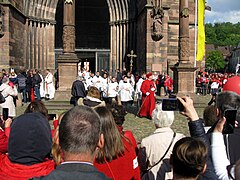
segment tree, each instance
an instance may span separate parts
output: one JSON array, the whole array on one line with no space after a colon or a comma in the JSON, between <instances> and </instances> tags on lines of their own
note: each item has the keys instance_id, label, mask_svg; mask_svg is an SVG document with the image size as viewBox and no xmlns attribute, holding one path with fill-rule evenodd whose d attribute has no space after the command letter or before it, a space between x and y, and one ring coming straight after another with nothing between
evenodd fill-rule
<instances>
[{"instance_id":1,"label":"tree","mask_svg":"<svg viewBox=\"0 0 240 180\"><path fill-rule=\"evenodd\" d=\"M240 41L240 23L233 24L229 22L224 22L226 23L215 23L213 26L211 23L205 25L206 39L206 43L209 44L213 44L216 46L214 47L221 46L231 46L236 47Z\"/></svg>"},{"instance_id":2,"label":"tree","mask_svg":"<svg viewBox=\"0 0 240 180\"><path fill-rule=\"evenodd\" d=\"M222 70L225 66L225 63L224 58L220 51L216 50L212 51L210 51L207 56L205 65L207 69L212 70L215 72L218 71Z\"/></svg>"}]
</instances>

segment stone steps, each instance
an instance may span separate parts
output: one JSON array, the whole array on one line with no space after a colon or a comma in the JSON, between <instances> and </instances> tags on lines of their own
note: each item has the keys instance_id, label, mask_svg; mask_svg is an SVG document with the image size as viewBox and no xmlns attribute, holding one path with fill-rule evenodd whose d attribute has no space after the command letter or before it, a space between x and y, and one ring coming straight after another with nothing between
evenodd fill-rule
<instances>
[{"instance_id":1,"label":"stone steps","mask_svg":"<svg viewBox=\"0 0 240 180\"><path fill-rule=\"evenodd\" d=\"M48 100L50 101L43 100L44 103L49 111L53 111L62 110L60 111L64 110L68 110L72 108L74 106L70 104L69 101L61 100Z\"/></svg>"}]
</instances>

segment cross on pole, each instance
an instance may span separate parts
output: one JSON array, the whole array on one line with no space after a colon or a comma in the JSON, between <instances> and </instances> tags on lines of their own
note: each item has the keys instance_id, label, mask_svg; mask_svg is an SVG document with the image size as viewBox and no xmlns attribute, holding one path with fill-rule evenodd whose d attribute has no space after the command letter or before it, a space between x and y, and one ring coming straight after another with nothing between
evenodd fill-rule
<instances>
[{"instance_id":1,"label":"cross on pole","mask_svg":"<svg viewBox=\"0 0 240 180\"><path fill-rule=\"evenodd\" d=\"M127 57L130 57L130 72L132 72L133 62L133 58L136 58L137 57L136 53L135 55L133 50L131 50L130 54L127 54Z\"/></svg>"}]
</instances>

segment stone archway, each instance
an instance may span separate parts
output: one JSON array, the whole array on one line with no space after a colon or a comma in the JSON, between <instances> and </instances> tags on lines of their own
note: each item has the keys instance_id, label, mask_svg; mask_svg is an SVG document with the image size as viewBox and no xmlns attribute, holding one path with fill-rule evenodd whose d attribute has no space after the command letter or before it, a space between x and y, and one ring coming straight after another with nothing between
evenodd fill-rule
<instances>
[{"instance_id":1,"label":"stone archway","mask_svg":"<svg viewBox=\"0 0 240 180\"><path fill-rule=\"evenodd\" d=\"M25 14L26 18L25 31L23 35L25 36L24 57L25 62L24 63L26 68L49 69L55 69L54 50L54 39L55 17L56 7L59 0L45 0L35 1L23 0L23 13Z\"/></svg>"},{"instance_id":2,"label":"stone archway","mask_svg":"<svg viewBox=\"0 0 240 180\"><path fill-rule=\"evenodd\" d=\"M55 69L55 55L54 51L55 43L55 30L57 5L64 2L64 0L43 0L35 1L23 0L23 11L27 18L26 23L26 29L24 34L26 43L24 50L25 67L30 68L46 69L47 68L51 69ZM135 46L136 38L136 34L134 33L136 28L135 15L136 17L136 2L132 0L106 0L109 10L110 22L109 20L110 30L110 60L109 65L112 72L116 69L121 69L125 66L126 58L126 54L130 52L131 49L136 50Z\"/></svg>"}]
</instances>

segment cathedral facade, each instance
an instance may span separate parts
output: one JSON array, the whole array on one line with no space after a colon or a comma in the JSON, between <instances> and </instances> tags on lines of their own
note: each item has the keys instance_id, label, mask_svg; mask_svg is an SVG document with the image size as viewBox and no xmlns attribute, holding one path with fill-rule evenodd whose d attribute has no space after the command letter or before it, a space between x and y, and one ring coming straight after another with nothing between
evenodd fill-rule
<instances>
[{"instance_id":1,"label":"cathedral facade","mask_svg":"<svg viewBox=\"0 0 240 180\"><path fill-rule=\"evenodd\" d=\"M64 22L64 18L68 18L64 13L64 5L73 3L75 10L73 14L75 21L75 29L73 32L74 45L75 53L79 59L78 68L83 67L88 63L88 68L92 71L106 69L113 73L118 69L122 69L126 67L129 71L132 66L133 72L150 71L161 71L168 72L171 65L175 64L178 60L178 55L179 45L178 41L179 35L179 0L0 0L0 69L5 68L46 69L55 70L58 66L58 58L63 52L64 43L63 38L68 39L69 35L64 34L63 27L65 26ZM194 0L188 0L189 8L189 17L190 21L189 26L190 62L194 64L194 11ZM130 52L133 50L135 57L131 59Z\"/></svg>"}]
</instances>

